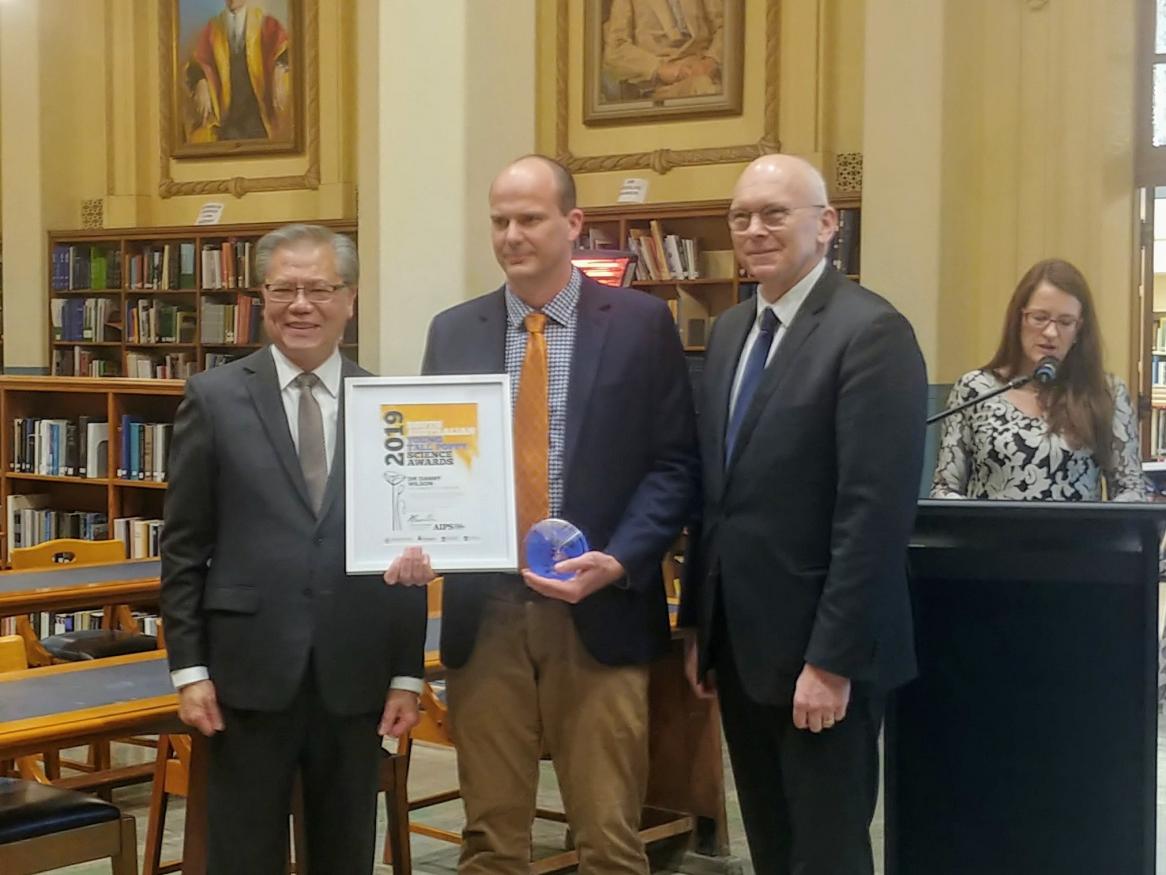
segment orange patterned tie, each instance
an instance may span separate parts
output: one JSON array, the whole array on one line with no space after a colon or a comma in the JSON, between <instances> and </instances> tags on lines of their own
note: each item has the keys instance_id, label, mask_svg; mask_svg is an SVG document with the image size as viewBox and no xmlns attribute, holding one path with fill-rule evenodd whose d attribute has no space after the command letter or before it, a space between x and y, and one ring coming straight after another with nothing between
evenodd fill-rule
<instances>
[{"instance_id":1,"label":"orange patterned tie","mask_svg":"<svg viewBox=\"0 0 1166 875\"><path fill-rule=\"evenodd\" d=\"M517 530L520 547L530 527L549 515L548 479L549 431L548 389L548 363L546 339L544 332L546 317L543 313L533 312L525 316L524 324L528 334L524 359L520 377L514 417Z\"/></svg>"}]
</instances>

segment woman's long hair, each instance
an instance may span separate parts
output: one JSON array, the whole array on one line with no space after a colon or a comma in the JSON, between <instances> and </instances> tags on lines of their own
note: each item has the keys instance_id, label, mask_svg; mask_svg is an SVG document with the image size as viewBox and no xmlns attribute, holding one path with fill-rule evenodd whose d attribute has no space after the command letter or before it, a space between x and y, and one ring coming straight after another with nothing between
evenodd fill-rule
<instances>
[{"instance_id":1,"label":"woman's long hair","mask_svg":"<svg viewBox=\"0 0 1166 875\"><path fill-rule=\"evenodd\" d=\"M1008 379L1025 370L1026 365L1021 339L1023 312L1036 288L1044 281L1077 299L1081 305L1080 321L1072 344L1058 368L1057 379L1050 385L1040 387L1038 394L1051 430L1062 435L1072 443L1090 450L1103 470L1111 469L1114 455L1113 430L1114 400L1109 390L1103 369L1101 344L1093 298L1086 279L1075 266L1061 259L1049 259L1034 264L1020 280L1007 306L1002 336L997 351L985 367L1002 379Z\"/></svg>"}]
</instances>

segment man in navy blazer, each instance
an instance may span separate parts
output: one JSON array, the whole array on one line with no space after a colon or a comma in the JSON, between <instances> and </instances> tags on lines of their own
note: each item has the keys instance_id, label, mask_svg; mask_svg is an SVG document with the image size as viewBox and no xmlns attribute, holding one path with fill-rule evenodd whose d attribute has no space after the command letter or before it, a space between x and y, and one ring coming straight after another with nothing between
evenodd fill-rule
<instances>
[{"instance_id":1,"label":"man in navy blazer","mask_svg":"<svg viewBox=\"0 0 1166 875\"><path fill-rule=\"evenodd\" d=\"M549 512L581 528L592 550L558 568L574 575L564 582L538 576L525 568L519 574L452 574L445 577L441 653L449 673L448 696L466 816L460 873L528 873L539 759L545 751L553 758L583 871L647 874L648 866L638 831L648 768L648 664L669 646L669 623L660 563L692 506L697 486L694 414L682 346L665 302L643 292L601 285L581 275L571 264L572 247L584 222L569 171L547 157L527 156L504 168L490 188L493 248L507 278L504 287L440 313L431 323L423 367L425 374L511 373L513 398L518 396L531 331L544 334L547 353L547 493Z\"/></svg>"},{"instance_id":2,"label":"man in navy blazer","mask_svg":"<svg viewBox=\"0 0 1166 875\"><path fill-rule=\"evenodd\" d=\"M915 664L905 559L920 482L926 397L926 369L910 324L890 303L834 270L826 256L838 222L819 172L793 156L771 155L754 160L737 182L727 219L739 261L759 283L758 295L719 316L708 343L700 434L703 465L703 534L693 540L681 595L680 624L695 629L688 640L688 674L696 689L707 693L715 679L754 869L776 875L867 875L874 872L869 831L878 792L878 740L885 693L914 676Z\"/></svg>"}]
</instances>

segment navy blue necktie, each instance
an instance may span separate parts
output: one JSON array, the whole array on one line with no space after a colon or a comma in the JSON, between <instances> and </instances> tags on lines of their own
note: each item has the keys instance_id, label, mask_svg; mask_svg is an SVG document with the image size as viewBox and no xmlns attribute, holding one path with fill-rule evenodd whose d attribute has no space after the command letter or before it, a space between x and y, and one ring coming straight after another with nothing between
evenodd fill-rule
<instances>
[{"instance_id":1,"label":"navy blue necktie","mask_svg":"<svg viewBox=\"0 0 1166 875\"><path fill-rule=\"evenodd\" d=\"M759 319L759 332L744 364L744 370L739 386L736 402L732 410L725 440L725 465L729 464L740 428L763 374L776 331L781 322L772 309L767 307L761 313Z\"/></svg>"}]
</instances>

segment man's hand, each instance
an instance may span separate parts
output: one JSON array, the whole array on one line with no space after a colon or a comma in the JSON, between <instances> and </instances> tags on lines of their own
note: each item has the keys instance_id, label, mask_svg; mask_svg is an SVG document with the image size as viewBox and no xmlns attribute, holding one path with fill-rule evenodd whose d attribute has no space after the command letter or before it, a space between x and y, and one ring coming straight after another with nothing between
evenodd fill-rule
<instances>
[{"instance_id":1,"label":"man's hand","mask_svg":"<svg viewBox=\"0 0 1166 875\"><path fill-rule=\"evenodd\" d=\"M656 77L660 83L667 85L675 83L688 75L682 62L676 61L666 61L659 64L656 71Z\"/></svg>"},{"instance_id":2,"label":"man's hand","mask_svg":"<svg viewBox=\"0 0 1166 875\"><path fill-rule=\"evenodd\" d=\"M703 56L698 58L694 57L687 58L680 62L685 74L685 78L694 78L700 76L706 76L712 78L719 73L719 64L716 59L707 56Z\"/></svg>"},{"instance_id":3,"label":"man's hand","mask_svg":"<svg viewBox=\"0 0 1166 875\"><path fill-rule=\"evenodd\" d=\"M576 605L590 595L624 576L625 572L620 562L610 555L599 551L590 551L575 558L562 561L555 565L555 572L566 573L574 572L573 576L565 581L540 576L527 569L523 569L522 574L527 585L540 594Z\"/></svg>"},{"instance_id":4,"label":"man's hand","mask_svg":"<svg viewBox=\"0 0 1166 875\"><path fill-rule=\"evenodd\" d=\"M205 736L209 737L224 729L225 725L218 704L214 684L210 679L187 684L179 689L179 719L185 724L196 729Z\"/></svg>"},{"instance_id":5,"label":"man's hand","mask_svg":"<svg viewBox=\"0 0 1166 875\"><path fill-rule=\"evenodd\" d=\"M429 555L418 546L406 547L403 554L394 559L384 574L385 584L410 586L425 585L436 576L431 568Z\"/></svg>"},{"instance_id":6,"label":"man's hand","mask_svg":"<svg viewBox=\"0 0 1166 875\"><path fill-rule=\"evenodd\" d=\"M213 110L208 81L204 78L200 78L195 87L193 93L193 101L196 113L199 117L200 125L205 125L210 120Z\"/></svg>"},{"instance_id":7,"label":"man's hand","mask_svg":"<svg viewBox=\"0 0 1166 875\"><path fill-rule=\"evenodd\" d=\"M682 632L684 644L684 656L685 674L696 696L701 699L711 699L716 697L716 688L715 679L710 671L703 678L699 676L699 649L697 631L693 629L684 629Z\"/></svg>"},{"instance_id":8,"label":"man's hand","mask_svg":"<svg viewBox=\"0 0 1166 875\"><path fill-rule=\"evenodd\" d=\"M419 723L419 696L410 690L390 689L387 695L383 713L378 728L378 734L399 738Z\"/></svg>"},{"instance_id":9,"label":"man's hand","mask_svg":"<svg viewBox=\"0 0 1166 875\"><path fill-rule=\"evenodd\" d=\"M806 663L798 678L793 699L793 722L796 728L816 733L830 728L845 718L850 696L851 684L849 679Z\"/></svg>"}]
</instances>

